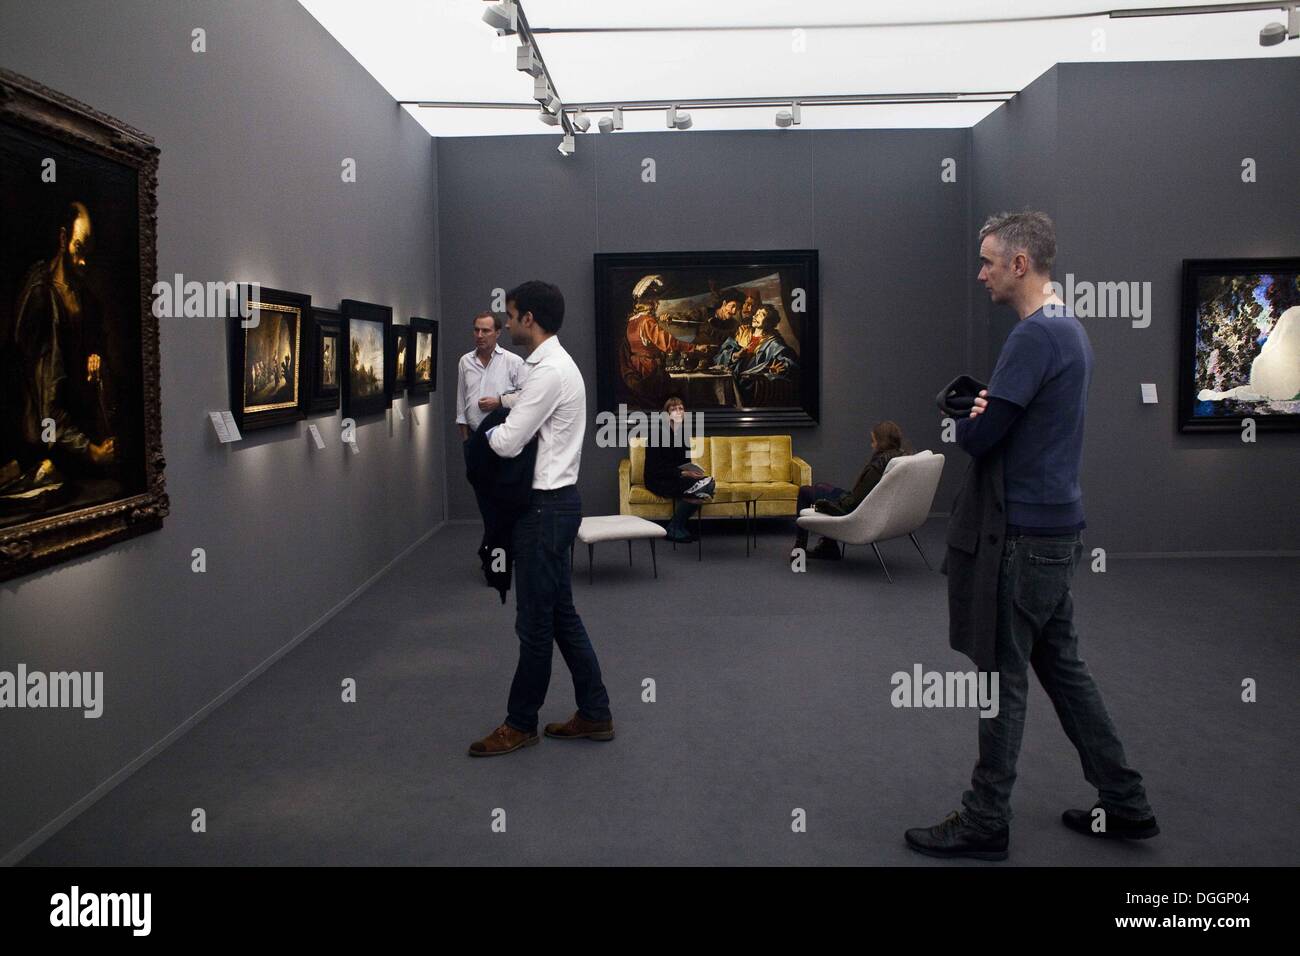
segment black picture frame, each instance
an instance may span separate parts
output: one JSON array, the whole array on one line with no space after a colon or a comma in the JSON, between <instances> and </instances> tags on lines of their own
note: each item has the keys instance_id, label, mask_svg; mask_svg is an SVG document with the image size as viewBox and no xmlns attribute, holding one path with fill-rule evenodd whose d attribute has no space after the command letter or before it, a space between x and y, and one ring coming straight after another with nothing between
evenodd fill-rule
<instances>
[{"instance_id":1,"label":"black picture frame","mask_svg":"<svg viewBox=\"0 0 1300 956\"><path fill-rule=\"evenodd\" d=\"M820 302L818 251L814 249L598 253L593 256L596 314L597 398L600 411L659 411L666 394L682 394L690 411L702 413L707 428L755 429L816 426L820 416ZM777 356L789 356L793 361L759 362L758 358L742 360L766 366L772 373L732 363L729 367L710 365L726 353L726 335L735 346L741 339L731 330L717 327L712 304L731 289L744 290L754 308L772 306L777 335L768 335ZM655 311L662 329L691 348L656 353L649 359L632 353L628 325L638 318L634 288L650 276L661 276L662 298L674 311ZM638 362L653 368L644 374L632 370Z\"/></svg>"},{"instance_id":2,"label":"black picture frame","mask_svg":"<svg viewBox=\"0 0 1300 956\"><path fill-rule=\"evenodd\" d=\"M159 321L152 308L156 269L157 182L160 152L150 136L117 119L19 74L0 68L0 234L0 581L10 580L161 528L169 511L161 428ZM9 391L34 372L26 357L38 350L8 347L26 332L18 323L24 281L38 275L32 267L61 249L60 226L73 202L83 204L92 220L95 243L84 269L85 281L102 307L104 342L92 349L60 350L68 382L96 382L95 408L80 431L102 451L80 471L74 449L34 447L8 412L19 407ZM29 490L44 481L52 497L34 505ZM45 162L57 162L57 182L41 180ZM32 319L33 335L45 335L40 319ZM95 378L88 377L94 355L100 356ZM67 407L75 423L81 405ZM49 458L56 471L48 471L41 458ZM104 457L112 438L112 455Z\"/></svg>"},{"instance_id":3,"label":"black picture frame","mask_svg":"<svg viewBox=\"0 0 1300 956\"><path fill-rule=\"evenodd\" d=\"M409 325L394 323L390 326L389 365L390 395L395 398L405 393L409 387L410 375L409 355L410 344ZM400 361L405 366L399 370L398 365Z\"/></svg>"},{"instance_id":4,"label":"black picture frame","mask_svg":"<svg viewBox=\"0 0 1300 956\"><path fill-rule=\"evenodd\" d=\"M236 303L246 303L250 314L246 321L234 307L228 320L230 365L229 376L231 411L241 432L288 424L302 419L306 415L308 378L305 373L304 352L312 310L310 295L267 287L244 285ZM285 349L284 358L258 360L255 356L272 347L279 353Z\"/></svg>"},{"instance_id":5,"label":"black picture frame","mask_svg":"<svg viewBox=\"0 0 1300 956\"><path fill-rule=\"evenodd\" d=\"M1287 310L1300 306L1300 256L1280 258L1183 259L1180 344L1178 428L1180 432L1241 431L1243 419L1252 418L1257 431L1300 431L1300 394L1287 397L1269 396L1257 389L1284 386L1300 380L1300 358L1270 350L1267 341L1273 339L1272 350L1300 335L1300 328L1290 329L1284 336L1276 334ZM1300 323L1300 311L1286 316L1286 324Z\"/></svg>"},{"instance_id":6,"label":"black picture frame","mask_svg":"<svg viewBox=\"0 0 1300 956\"><path fill-rule=\"evenodd\" d=\"M381 413L392 404L390 369L392 311L390 307L345 298L340 305L340 344L343 349L340 355L340 386L342 416L355 419ZM354 340L359 343L370 359L362 367L364 376L353 367L352 348ZM374 377L376 367L382 380L377 391L364 391L358 388L358 384ZM376 346L383 352L377 358L373 353ZM368 327L378 326L377 331Z\"/></svg>"},{"instance_id":7,"label":"black picture frame","mask_svg":"<svg viewBox=\"0 0 1300 956\"><path fill-rule=\"evenodd\" d=\"M415 317L409 319L412 354L411 379L408 387L410 396L421 396L436 392L439 355L438 349L439 325L438 321ZM421 337L430 336L429 347L428 376L423 378L420 374L420 354Z\"/></svg>"},{"instance_id":8,"label":"black picture frame","mask_svg":"<svg viewBox=\"0 0 1300 956\"><path fill-rule=\"evenodd\" d=\"M313 306L310 328L310 346L308 406L309 413L326 413L338 410L340 403L341 363L341 320L339 311ZM332 350L328 358L325 353L326 343L331 343ZM326 366L325 362L332 362L332 368Z\"/></svg>"}]
</instances>

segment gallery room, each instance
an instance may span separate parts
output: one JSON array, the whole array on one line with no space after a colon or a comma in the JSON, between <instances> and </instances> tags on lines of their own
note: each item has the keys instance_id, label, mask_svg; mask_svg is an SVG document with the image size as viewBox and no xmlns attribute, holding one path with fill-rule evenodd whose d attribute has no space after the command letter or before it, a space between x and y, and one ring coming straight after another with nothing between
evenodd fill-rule
<instances>
[{"instance_id":1,"label":"gallery room","mask_svg":"<svg viewBox=\"0 0 1300 956\"><path fill-rule=\"evenodd\" d=\"M1173 5L1141 0L1122 10L1083 0L591 4L557 0L175 0L0 0L0 861L9 866L867 866L942 869L1294 866L1300 538L1300 19L1295 2Z\"/></svg>"}]
</instances>

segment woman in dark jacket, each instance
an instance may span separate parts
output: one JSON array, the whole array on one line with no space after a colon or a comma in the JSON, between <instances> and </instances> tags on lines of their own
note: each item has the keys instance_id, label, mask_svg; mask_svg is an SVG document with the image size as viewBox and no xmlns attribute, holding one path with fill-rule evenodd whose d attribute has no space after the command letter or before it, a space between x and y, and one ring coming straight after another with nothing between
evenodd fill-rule
<instances>
[{"instance_id":1,"label":"woman in dark jacket","mask_svg":"<svg viewBox=\"0 0 1300 956\"><path fill-rule=\"evenodd\" d=\"M852 512L879 482L889 461L898 456L912 454L911 446L903 437L900 427L895 422L887 420L877 424L871 431L872 455L860 473L851 491L825 483L801 486L798 493L797 512L812 506L819 512L834 515L846 515ZM811 558L839 559L841 555L838 545L823 536L815 549L806 554ZM808 531L798 527L792 557L797 549L807 549Z\"/></svg>"},{"instance_id":2,"label":"woman in dark jacket","mask_svg":"<svg viewBox=\"0 0 1300 956\"><path fill-rule=\"evenodd\" d=\"M683 433L682 424L685 416L684 402L677 396L669 396L663 408L671 427L647 446L644 469L645 486L653 493L661 497L679 500L667 530L669 540L686 543L696 540L687 529L687 522L691 514L704 502L711 500L715 482L689 459L690 441Z\"/></svg>"}]
</instances>

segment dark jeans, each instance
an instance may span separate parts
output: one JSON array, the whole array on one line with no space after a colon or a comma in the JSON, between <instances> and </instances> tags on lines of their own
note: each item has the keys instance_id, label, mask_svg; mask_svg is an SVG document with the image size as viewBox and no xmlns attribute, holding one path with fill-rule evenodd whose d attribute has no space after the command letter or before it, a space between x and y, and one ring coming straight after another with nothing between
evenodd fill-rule
<instances>
[{"instance_id":1,"label":"dark jeans","mask_svg":"<svg viewBox=\"0 0 1300 956\"><path fill-rule=\"evenodd\" d=\"M1064 731L1077 750L1086 780L1098 790L1102 806L1117 817L1134 819L1152 816L1139 773L1127 766L1123 748L1100 693L1085 663L1078 657L1078 635L1074 627L1070 580L1084 550L1078 533L1060 536L1007 535L1000 568L996 649L999 678L999 709L996 717L979 719L979 759L972 775L971 788L963 794L963 815L977 828L994 831L1008 825L1012 817L1010 800L1025 721L1030 664L1053 704Z\"/></svg>"},{"instance_id":2,"label":"dark jeans","mask_svg":"<svg viewBox=\"0 0 1300 956\"><path fill-rule=\"evenodd\" d=\"M573 679L578 712L589 721L612 720L607 692L603 684L597 657L572 600L570 550L581 522L581 500L575 485L552 491L533 490L529 508L516 523L513 531L514 577L517 604L516 629L520 642L519 660L510 691L506 723L518 730L534 733L550 681L553 644L558 646Z\"/></svg>"},{"instance_id":3,"label":"dark jeans","mask_svg":"<svg viewBox=\"0 0 1300 956\"><path fill-rule=\"evenodd\" d=\"M485 527L484 536L486 535L486 512L485 499L483 495L476 486L470 485L475 495L477 504L481 518L483 518ZM462 450L467 470L469 460L468 453L469 439L462 441ZM471 438L475 431L471 428L470 432ZM483 547L484 543L482 540L480 544L480 549Z\"/></svg>"},{"instance_id":4,"label":"dark jeans","mask_svg":"<svg viewBox=\"0 0 1300 956\"><path fill-rule=\"evenodd\" d=\"M698 502L683 499L679 499L667 529L670 534L683 535L688 534L688 521L693 514L700 506Z\"/></svg>"},{"instance_id":5,"label":"dark jeans","mask_svg":"<svg viewBox=\"0 0 1300 956\"><path fill-rule=\"evenodd\" d=\"M839 498L848 492L843 489L828 483L816 483L818 484L800 486L797 495L796 518L803 509L812 507L815 501L830 498ZM796 524L796 547L802 547L806 548L808 533L806 529L800 528Z\"/></svg>"}]
</instances>

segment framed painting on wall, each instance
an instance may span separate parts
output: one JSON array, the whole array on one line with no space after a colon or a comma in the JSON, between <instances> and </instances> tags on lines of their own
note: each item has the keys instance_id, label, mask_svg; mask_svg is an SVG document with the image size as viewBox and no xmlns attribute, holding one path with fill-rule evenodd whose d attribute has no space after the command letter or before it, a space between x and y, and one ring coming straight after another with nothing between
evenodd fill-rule
<instances>
[{"instance_id":1,"label":"framed painting on wall","mask_svg":"<svg viewBox=\"0 0 1300 956\"><path fill-rule=\"evenodd\" d=\"M305 325L312 312L310 295L262 287L247 287L239 299L248 303L249 317L246 321L236 312L230 320L230 360L231 410L241 431L290 423L304 418L306 403L306 377L303 373Z\"/></svg>"},{"instance_id":2,"label":"framed painting on wall","mask_svg":"<svg viewBox=\"0 0 1300 956\"><path fill-rule=\"evenodd\" d=\"M12 72L0 69L0 580L7 580L161 527L168 510L161 436L159 324L152 307L156 268L156 185L160 153L149 136L103 113Z\"/></svg>"},{"instance_id":3,"label":"framed painting on wall","mask_svg":"<svg viewBox=\"0 0 1300 956\"><path fill-rule=\"evenodd\" d=\"M392 309L384 306L346 299L341 302L340 344L345 350L340 357L342 361L340 381L342 414L346 417L357 418L380 413L391 404L391 386L388 371L390 332L392 324Z\"/></svg>"},{"instance_id":4,"label":"framed painting on wall","mask_svg":"<svg viewBox=\"0 0 1300 956\"><path fill-rule=\"evenodd\" d=\"M390 328L390 348L391 394L394 398L405 392L409 385L411 366L409 359L411 354L409 346L410 326L395 323Z\"/></svg>"},{"instance_id":5,"label":"framed painting on wall","mask_svg":"<svg viewBox=\"0 0 1300 956\"><path fill-rule=\"evenodd\" d=\"M1240 430L1245 419L1252 419L1257 430L1300 430L1300 257L1269 259L1184 260L1180 370L1179 426L1181 431Z\"/></svg>"},{"instance_id":6,"label":"framed painting on wall","mask_svg":"<svg viewBox=\"0 0 1300 956\"><path fill-rule=\"evenodd\" d=\"M410 323L413 364L411 370L412 374L409 386L412 395L426 395L436 390L438 351L438 323L434 320L412 317Z\"/></svg>"},{"instance_id":7,"label":"framed painting on wall","mask_svg":"<svg viewBox=\"0 0 1300 956\"><path fill-rule=\"evenodd\" d=\"M819 331L818 257L816 250L779 250L775 251L681 252L602 254L594 255L598 401L601 411L660 410L668 394L680 394L690 411L703 413L706 426L728 428L815 426L819 416Z\"/></svg>"},{"instance_id":8,"label":"framed painting on wall","mask_svg":"<svg viewBox=\"0 0 1300 956\"><path fill-rule=\"evenodd\" d=\"M305 365L308 370L308 408L310 412L329 412L339 409L340 381L340 316L337 310L313 307L308 339L311 359Z\"/></svg>"}]
</instances>

